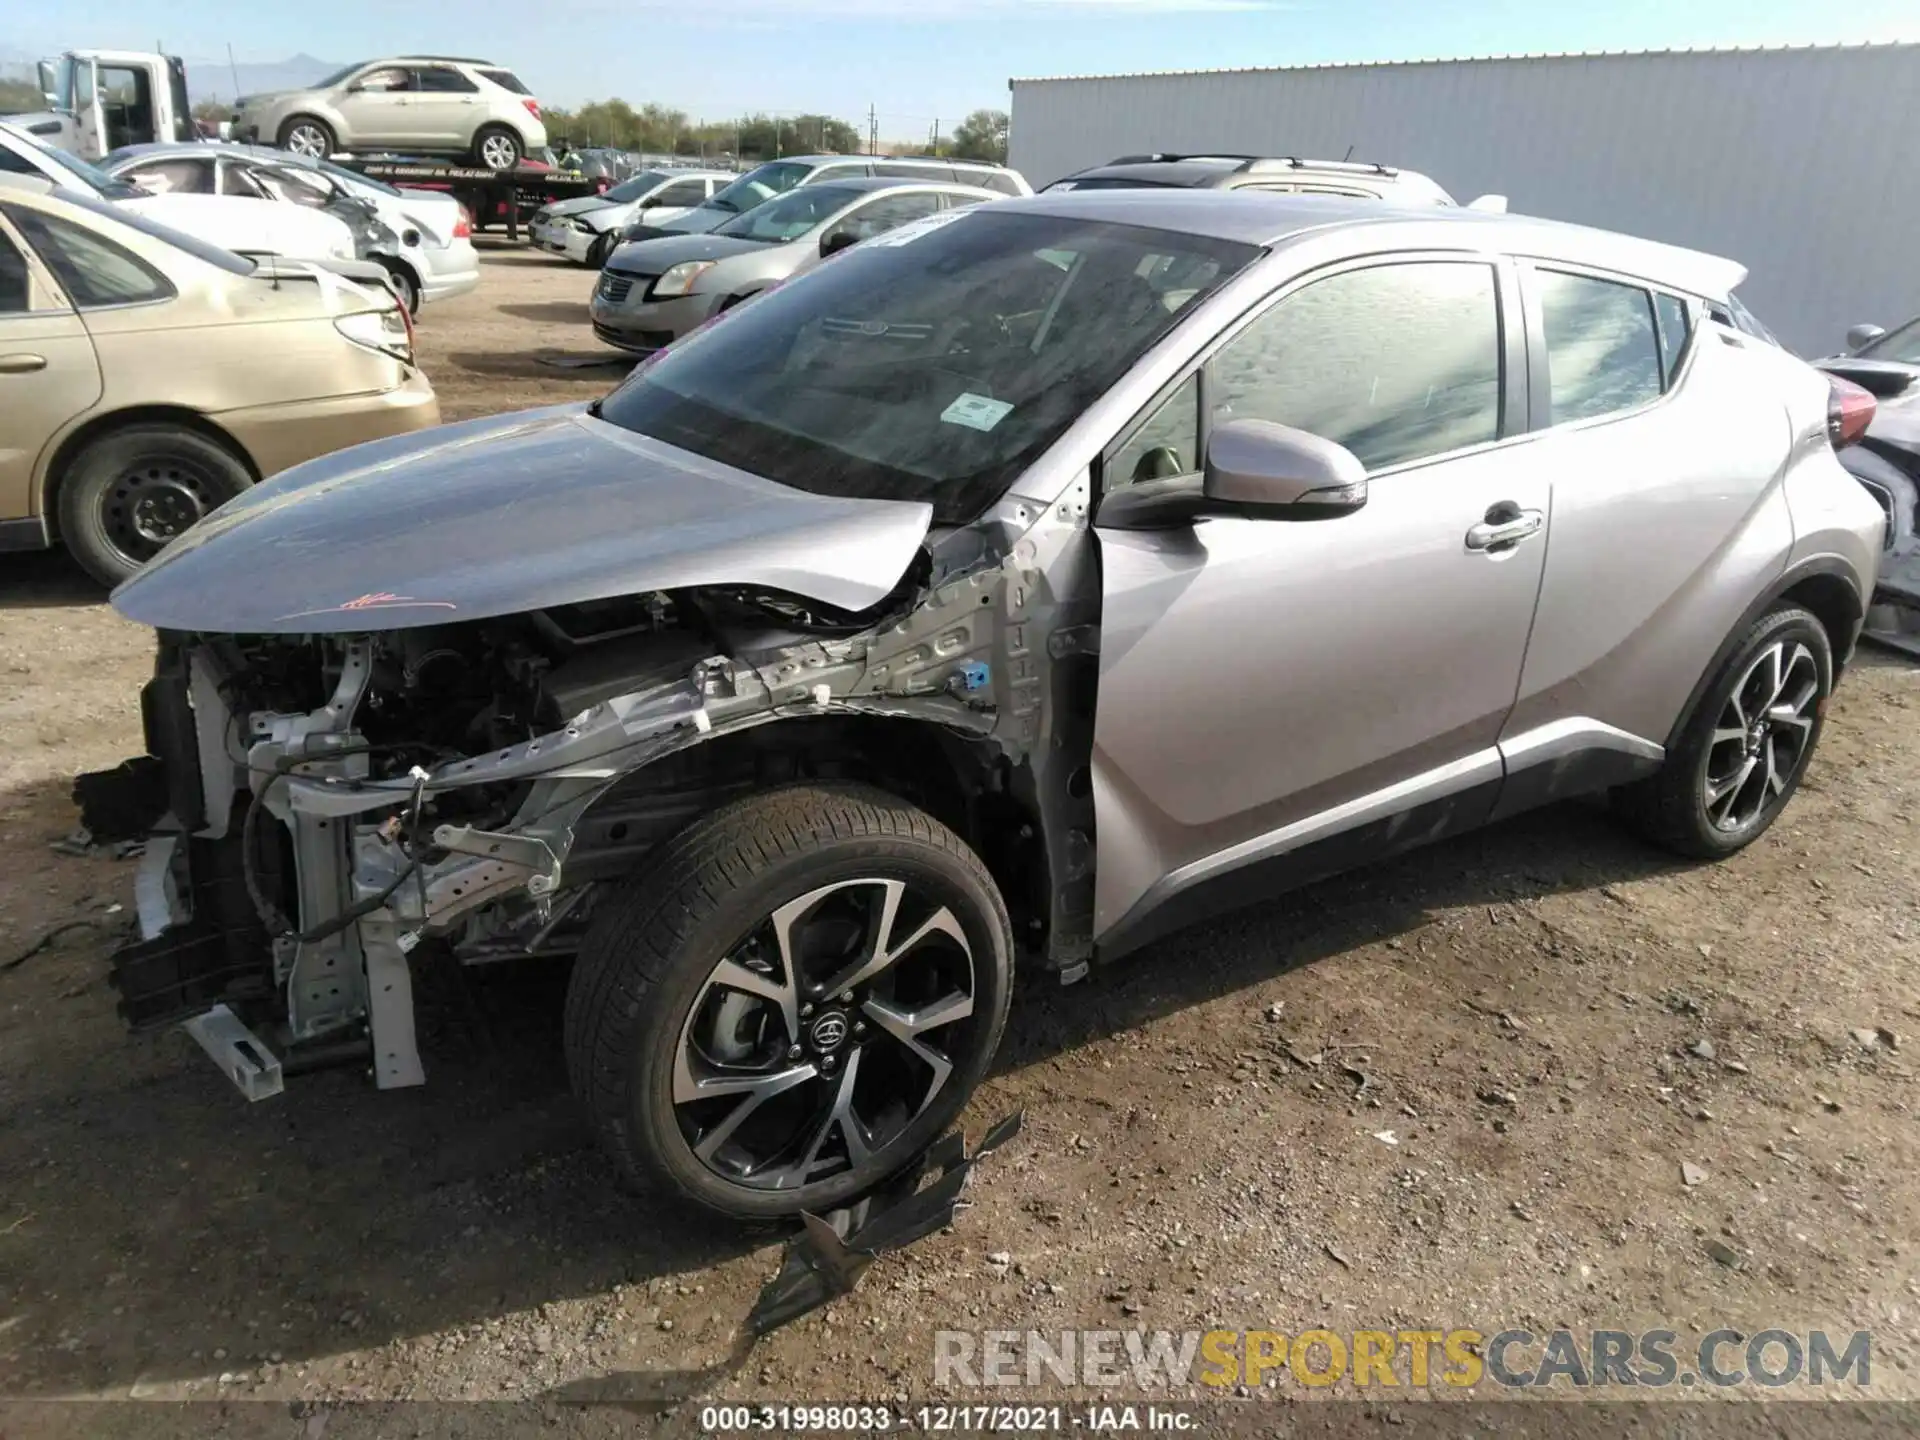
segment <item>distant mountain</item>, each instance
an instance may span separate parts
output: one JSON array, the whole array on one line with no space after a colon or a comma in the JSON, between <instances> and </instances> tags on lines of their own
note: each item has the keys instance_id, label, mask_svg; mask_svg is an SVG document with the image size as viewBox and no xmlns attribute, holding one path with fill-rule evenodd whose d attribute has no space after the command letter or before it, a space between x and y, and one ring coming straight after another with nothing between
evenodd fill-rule
<instances>
[{"instance_id":1,"label":"distant mountain","mask_svg":"<svg viewBox=\"0 0 1920 1440\"><path fill-rule=\"evenodd\" d=\"M236 96L275 90L304 88L343 68L343 62L326 61L302 54L277 62L242 62L231 68L223 61L208 59L187 61L187 77L190 96L196 103L203 100L232 101Z\"/></svg>"}]
</instances>

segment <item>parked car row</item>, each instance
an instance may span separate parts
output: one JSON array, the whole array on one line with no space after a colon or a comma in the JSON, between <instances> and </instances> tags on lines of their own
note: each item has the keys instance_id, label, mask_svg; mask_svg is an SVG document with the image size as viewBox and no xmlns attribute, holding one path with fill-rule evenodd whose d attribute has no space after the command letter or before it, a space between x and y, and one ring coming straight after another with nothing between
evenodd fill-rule
<instances>
[{"instance_id":1,"label":"parked car row","mask_svg":"<svg viewBox=\"0 0 1920 1440\"><path fill-rule=\"evenodd\" d=\"M462 206L449 195L427 190L402 190L327 161L263 147L198 143L133 146L106 157L102 169L153 194L246 195L328 211L365 214L377 228L358 253L386 267L396 294L413 314L426 302L466 293L479 283L479 261L471 241L471 223Z\"/></svg>"},{"instance_id":2,"label":"parked car row","mask_svg":"<svg viewBox=\"0 0 1920 1440\"><path fill-rule=\"evenodd\" d=\"M8 123L0 120L0 174L38 177L63 193L106 201L242 255L277 255L299 260L342 261L356 259L355 232L336 215L244 194L186 195L152 194L66 152L48 146Z\"/></svg>"}]
</instances>

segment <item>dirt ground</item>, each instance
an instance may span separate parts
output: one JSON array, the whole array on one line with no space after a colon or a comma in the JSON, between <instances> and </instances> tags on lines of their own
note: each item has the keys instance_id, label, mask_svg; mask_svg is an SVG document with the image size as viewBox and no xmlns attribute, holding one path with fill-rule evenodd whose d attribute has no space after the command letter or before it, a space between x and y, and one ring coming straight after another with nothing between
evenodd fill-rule
<instances>
[{"instance_id":1,"label":"dirt ground","mask_svg":"<svg viewBox=\"0 0 1920 1440\"><path fill-rule=\"evenodd\" d=\"M969 1132L1024 1109L1025 1133L986 1163L958 1226L874 1267L855 1294L740 1353L734 1330L777 1263L777 1236L695 1225L617 1192L566 1092L558 1036L563 974L541 969L421 977L425 1088L384 1094L353 1070L302 1076L278 1099L249 1106L179 1032L129 1039L116 1020L103 957L132 908L133 862L57 854L50 845L74 828L70 777L138 750L137 696L152 645L59 555L0 559L0 1258L0 1396L535 1401L644 1396L893 1401L930 1394L935 1328L1617 1329L1872 1331L1872 1396L1920 1397L1920 1152L1914 1064L1920 1053L1920 670L1867 654L1839 690L1823 745L1785 820L1750 850L1720 867L1685 866L1641 846L1594 806L1563 806L1312 889L1159 945L1070 989L1023 988L997 1072L968 1111ZM528 252L491 249L479 292L426 310L419 346L449 419L602 393L620 371L551 369L537 354L597 352L585 319L589 274ZM92 922L9 965L53 925Z\"/></svg>"}]
</instances>

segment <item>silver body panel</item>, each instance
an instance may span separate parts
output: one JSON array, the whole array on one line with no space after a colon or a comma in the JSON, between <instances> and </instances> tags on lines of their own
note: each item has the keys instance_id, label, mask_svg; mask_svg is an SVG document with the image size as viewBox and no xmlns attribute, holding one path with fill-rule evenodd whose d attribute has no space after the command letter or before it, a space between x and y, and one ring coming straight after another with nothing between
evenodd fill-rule
<instances>
[{"instance_id":1,"label":"silver body panel","mask_svg":"<svg viewBox=\"0 0 1920 1440\"><path fill-rule=\"evenodd\" d=\"M372 1022L383 1085L416 1083L404 955L421 935L450 935L508 899L547 922L568 885L591 884L599 798L679 752L785 720L882 719L928 726L993 755L997 771L1035 796L1029 828L1056 899L1046 943L1057 974L1076 979L1097 948L1118 954L1203 891L1322 854L1362 859L1655 769L1725 646L1794 582L1817 575L1862 601L1873 589L1882 515L1837 461L1827 434L1828 383L1793 357L1709 318L1744 272L1733 261L1576 228L1465 211L1390 213L1378 206L1114 190L995 204L1258 242L1269 252L1192 308L975 520L932 528L929 504L806 495L564 408L474 422L313 462L238 499L115 593L122 612L172 631L337 636L346 657L331 703L309 714L225 714L218 683L192 705L213 817L242 785L294 835L300 925L311 928L372 897L384 906L351 932L277 947L296 1040ZM1312 522L1227 513L1150 531L1100 524L1102 459L1161 397L1274 304L1332 273L1412 258L1488 266L1499 299L1502 388L1496 438L1372 471L1360 507ZM353 738L379 633L641 592L750 583L861 612L888 598L894 607L834 634L786 633L761 645L660 652L557 731L372 782ZM1534 261L1652 285L1691 309L1691 344L1655 400L1590 421L1550 426ZM407 885L390 823L444 790L524 785L524 801L499 832L436 833L444 854ZM1527 518L1511 541L1486 542L1497 506ZM229 721L253 740L243 767L222 760ZM388 998L331 989L342 965Z\"/></svg>"}]
</instances>

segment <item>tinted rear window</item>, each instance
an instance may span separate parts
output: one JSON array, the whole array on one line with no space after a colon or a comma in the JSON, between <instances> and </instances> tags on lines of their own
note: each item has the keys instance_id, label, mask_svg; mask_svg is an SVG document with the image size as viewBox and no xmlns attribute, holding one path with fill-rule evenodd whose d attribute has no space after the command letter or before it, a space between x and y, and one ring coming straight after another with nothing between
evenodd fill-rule
<instances>
[{"instance_id":1,"label":"tinted rear window","mask_svg":"<svg viewBox=\"0 0 1920 1440\"><path fill-rule=\"evenodd\" d=\"M11 207L8 213L59 280L76 307L90 308L164 300L176 293L166 278L138 257L104 237L61 217Z\"/></svg>"},{"instance_id":2,"label":"tinted rear window","mask_svg":"<svg viewBox=\"0 0 1920 1440\"><path fill-rule=\"evenodd\" d=\"M533 94L513 72L502 69L483 68L478 70L479 74L499 86L519 95Z\"/></svg>"},{"instance_id":3,"label":"tinted rear window","mask_svg":"<svg viewBox=\"0 0 1920 1440\"><path fill-rule=\"evenodd\" d=\"M1144 180L1121 177L1091 177L1058 181L1045 188L1049 192L1080 190L1133 188L1189 188L1170 182Z\"/></svg>"}]
</instances>

